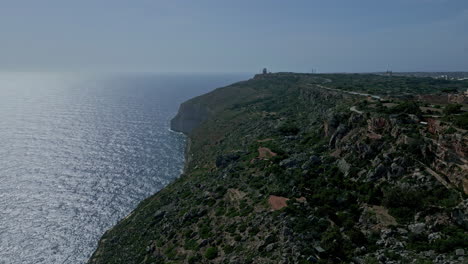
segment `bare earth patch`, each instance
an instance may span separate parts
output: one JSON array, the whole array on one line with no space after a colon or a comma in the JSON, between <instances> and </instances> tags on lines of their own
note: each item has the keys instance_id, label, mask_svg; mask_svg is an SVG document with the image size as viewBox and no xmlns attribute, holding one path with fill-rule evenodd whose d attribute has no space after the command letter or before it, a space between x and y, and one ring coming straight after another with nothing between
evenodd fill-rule
<instances>
[{"instance_id":1,"label":"bare earth patch","mask_svg":"<svg viewBox=\"0 0 468 264\"><path fill-rule=\"evenodd\" d=\"M381 206L378 206L374 205L373 207L372 205L372 210L376 213L376 217L379 223L385 227L393 225L397 225L397 223L394 217L389 214L387 209Z\"/></svg>"},{"instance_id":2,"label":"bare earth patch","mask_svg":"<svg viewBox=\"0 0 468 264\"><path fill-rule=\"evenodd\" d=\"M261 147L259 147L258 150L259 154L258 158L262 159L269 158L276 156L277 156L277 153L272 152L269 148Z\"/></svg>"},{"instance_id":3,"label":"bare earth patch","mask_svg":"<svg viewBox=\"0 0 468 264\"><path fill-rule=\"evenodd\" d=\"M427 112L425 111L429 110L433 112L441 113L444 111L440 108L428 107L420 107L420 108L423 112Z\"/></svg>"},{"instance_id":4,"label":"bare earth patch","mask_svg":"<svg viewBox=\"0 0 468 264\"><path fill-rule=\"evenodd\" d=\"M383 107L384 106L388 108L394 107L398 105L399 104L393 103L383 103Z\"/></svg>"},{"instance_id":5,"label":"bare earth patch","mask_svg":"<svg viewBox=\"0 0 468 264\"><path fill-rule=\"evenodd\" d=\"M340 157L341 153L341 151L342 150L338 149L336 150L329 155L332 156L336 158Z\"/></svg>"},{"instance_id":6,"label":"bare earth patch","mask_svg":"<svg viewBox=\"0 0 468 264\"><path fill-rule=\"evenodd\" d=\"M367 135L367 136L369 139L373 139L378 140L382 138L382 135L372 132L369 132Z\"/></svg>"},{"instance_id":7,"label":"bare earth patch","mask_svg":"<svg viewBox=\"0 0 468 264\"><path fill-rule=\"evenodd\" d=\"M270 207L274 210L279 210L287 206L287 201L290 200L289 198L272 195L270 195L268 200ZM308 200L304 197L301 197L297 198L292 198L295 199L297 202L304 203Z\"/></svg>"},{"instance_id":8,"label":"bare earth patch","mask_svg":"<svg viewBox=\"0 0 468 264\"><path fill-rule=\"evenodd\" d=\"M258 140L256 141L260 143L265 142L271 141L274 139L270 138L265 138L267 139Z\"/></svg>"},{"instance_id":9,"label":"bare earth patch","mask_svg":"<svg viewBox=\"0 0 468 264\"><path fill-rule=\"evenodd\" d=\"M287 206L287 201L289 200L288 198L272 195L270 195L268 201L268 202L273 210L279 210Z\"/></svg>"},{"instance_id":10,"label":"bare earth patch","mask_svg":"<svg viewBox=\"0 0 468 264\"><path fill-rule=\"evenodd\" d=\"M367 230L379 230L393 225L397 225L395 218L388 213L388 209L382 206L373 206L365 205L363 214L366 217L361 217L360 222L361 226L362 226Z\"/></svg>"}]
</instances>

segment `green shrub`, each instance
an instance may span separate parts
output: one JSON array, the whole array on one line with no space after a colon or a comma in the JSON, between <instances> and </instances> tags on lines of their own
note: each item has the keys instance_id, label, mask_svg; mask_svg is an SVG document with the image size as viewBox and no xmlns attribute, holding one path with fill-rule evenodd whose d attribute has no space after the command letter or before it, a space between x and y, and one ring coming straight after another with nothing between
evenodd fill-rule
<instances>
[{"instance_id":1,"label":"green shrub","mask_svg":"<svg viewBox=\"0 0 468 264\"><path fill-rule=\"evenodd\" d=\"M406 101L401 103L389 109L388 110L387 112L391 114L403 114L401 113L408 114L421 115L422 113L419 107L415 102L410 101Z\"/></svg>"},{"instance_id":2,"label":"green shrub","mask_svg":"<svg viewBox=\"0 0 468 264\"><path fill-rule=\"evenodd\" d=\"M239 212L236 208L232 207L230 208L229 209L229 210L226 215L228 217L234 217L239 216Z\"/></svg>"},{"instance_id":3,"label":"green shrub","mask_svg":"<svg viewBox=\"0 0 468 264\"><path fill-rule=\"evenodd\" d=\"M165 254L167 258L172 259L174 259L175 258L177 254L175 248L175 246L171 246L165 250L164 253Z\"/></svg>"},{"instance_id":4,"label":"green shrub","mask_svg":"<svg viewBox=\"0 0 468 264\"><path fill-rule=\"evenodd\" d=\"M443 110L445 115L448 115L460 113L462 105L458 104L449 104Z\"/></svg>"},{"instance_id":5,"label":"green shrub","mask_svg":"<svg viewBox=\"0 0 468 264\"><path fill-rule=\"evenodd\" d=\"M387 249L384 253L387 258L394 261L399 262L401 262L402 258L402 256L393 251L388 251Z\"/></svg>"},{"instance_id":6,"label":"green shrub","mask_svg":"<svg viewBox=\"0 0 468 264\"><path fill-rule=\"evenodd\" d=\"M206 199L202 202L209 207L212 207L216 202L216 200L212 198L208 198L210 199Z\"/></svg>"},{"instance_id":7,"label":"green shrub","mask_svg":"<svg viewBox=\"0 0 468 264\"><path fill-rule=\"evenodd\" d=\"M368 242L367 238L366 237L360 230L356 229L352 229L346 233L352 242L357 245L360 246L366 245Z\"/></svg>"},{"instance_id":8,"label":"green shrub","mask_svg":"<svg viewBox=\"0 0 468 264\"><path fill-rule=\"evenodd\" d=\"M457 130L451 126L444 132L447 134L452 134L457 132Z\"/></svg>"},{"instance_id":9,"label":"green shrub","mask_svg":"<svg viewBox=\"0 0 468 264\"><path fill-rule=\"evenodd\" d=\"M458 89L456 88L445 88L441 90L442 92L447 93L457 93L458 91Z\"/></svg>"},{"instance_id":10,"label":"green shrub","mask_svg":"<svg viewBox=\"0 0 468 264\"><path fill-rule=\"evenodd\" d=\"M195 256L191 256L188 260L188 263L191 264L193 264L200 263L202 259L200 255L193 255Z\"/></svg>"},{"instance_id":11,"label":"green shrub","mask_svg":"<svg viewBox=\"0 0 468 264\"><path fill-rule=\"evenodd\" d=\"M394 187L388 189L384 191L384 196L383 203L385 207L389 208L389 213L400 221L405 222L412 220L417 210L421 208L423 204L423 201L421 201L421 197L425 197L421 193L413 190L400 188L398 187Z\"/></svg>"},{"instance_id":12,"label":"green shrub","mask_svg":"<svg viewBox=\"0 0 468 264\"><path fill-rule=\"evenodd\" d=\"M346 255L344 252L343 242L343 238L339 229L335 228L331 228L322 234L321 244L327 252L329 255L334 256L342 258Z\"/></svg>"},{"instance_id":13,"label":"green shrub","mask_svg":"<svg viewBox=\"0 0 468 264\"><path fill-rule=\"evenodd\" d=\"M225 231L230 233L232 234L236 232L237 228L238 227L234 224L230 224L232 225L227 226L225 230Z\"/></svg>"},{"instance_id":14,"label":"green shrub","mask_svg":"<svg viewBox=\"0 0 468 264\"><path fill-rule=\"evenodd\" d=\"M453 116L452 119L453 124L458 127L464 129L468 129L468 112L457 116Z\"/></svg>"},{"instance_id":15,"label":"green shrub","mask_svg":"<svg viewBox=\"0 0 468 264\"><path fill-rule=\"evenodd\" d=\"M223 250L225 254L229 254L233 252L235 248L234 246L228 245L224 245L223 248Z\"/></svg>"},{"instance_id":16,"label":"green shrub","mask_svg":"<svg viewBox=\"0 0 468 264\"><path fill-rule=\"evenodd\" d=\"M199 231L200 235L201 238L206 239L212 236L211 229L210 227L206 225L206 226L201 227Z\"/></svg>"},{"instance_id":17,"label":"green shrub","mask_svg":"<svg viewBox=\"0 0 468 264\"><path fill-rule=\"evenodd\" d=\"M463 229L455 227L449 227L443 230L443 232L448 236L445 238L434 241L434 245L437 251L440 252L448 252L452 251L457 248L468 248L468 235Z\"/></svg>"},{"instance_id":18,"label":"green shrub","mask_svg":"<svg viewBox=\"0 0 468 264\"><path fill-rule=\"evenodd\" d=\"M427 237L421 234L410 233L408 236L408 248L412 250L419 251L426 251L432 249L433 245L429 244L427 240Z\"/></svg>"},{"instance_id":19,"label":"green shrub","mask_svg":"<svg viewBox=\"0 0 468 264\"><path fill-rule=\"evenodd\" d=\"M282 125L278 129L280 133L284 135L294 135L298 134L300 130L299 129L295 124L291 123L286 123Z\"/></svg>"},{"instance_id":20,"label":"green shrub","mask_svg":"<svg viewBox=\"0 0 468 264\"><path fill-rule=\"evenodd\" d=\"M205 255L204 255L206 259L211 260L217 257L218 255L218 249L215 247L211 247L209 248L205 251Z\"/></svg>"},{"instance_id":21,"label":"green shrub","mask_svg":"<svg viewBox=\"0 0 468 264\"><path fill-rule=\"evenodd\" d=\"M195 240L191 239L187 239L186 241L185 239L184 249L189 250L197 250L198 248L198 244Z\"/></svg>"},{"instance_id":22,"label":"green shrub","mask_svg":"<svg viewBox=\"0 0 468 264\"><path fill-rule=\"evenodd\" d=\"M365 258L364 263L367 264L379 264L380 262L374 257L369 256Z\"/></svg>"},{"instance_id":23,"label":"green shrub","mask_svg":"<svg viewBox=\"0 0 468 264\"><path fill-rule=\"evenodd\" d=\"M250 214L252 211L253 213L253 207L249 206L247 206L241 210L240 213L241 216L246 216Z\"/></svg>"},{"instance_id":24,"label":"green shrub","mask_svg":"<svg viewBox=\"0 0 468 264\"><path fill-rule=\"evenodd\" d=\"M215 210L215 214L216 216L220 216L224 215L226 211L225 208L226 207L217 207Z\"/></svg>"},{"instance_id":25,"label":"green shrub","mask_svg":"<svg viewBox=\"0 0 468 264\"><path fill-rule=\"evenodd\" d=\"M256 235L260 230L259 228L255 226L256 227L251 227L248 232L249 232L249 235L252 236Z\"/></svg>"},{"instance_id":26,"label":"green shrub","mask_svg":"<svg viewBox=\"0 0 468 264\"><path fill-rule=\"evenodd\" d=\"M239 233L240 231L241 233L245 231L247 229L247 225L244 223L238 226Z\"/></svg>"},{"instance_id":27,"label":"green shrub","mask_svg":"<svg viewBox=\"0 0 468 264\"><path fill-rule=\"evenodd\" d=\"M413 263L418 264L432 264L434 263L430 260L422 259L418 259Z\"/></svg>"}]
</instances>

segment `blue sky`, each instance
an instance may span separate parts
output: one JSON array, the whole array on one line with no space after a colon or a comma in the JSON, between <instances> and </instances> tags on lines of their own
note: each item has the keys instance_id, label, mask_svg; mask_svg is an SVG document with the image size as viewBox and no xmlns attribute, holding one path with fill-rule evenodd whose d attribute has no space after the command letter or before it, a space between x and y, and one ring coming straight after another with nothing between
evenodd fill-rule
<instances>
[{"instance_id":1,"label":"blue sky","mask_svg":"<svg viewBox=\"0 0 468 264\"><path fill-rule=\"evenodd\" d=\"M293 71L306 72L315 67L320 72L352 72L383 71L388 67L395 71L468 71L468 0L368 0L237 0L233 1L213 0L170 1L146 0L82 0L78 1L56 0L0 0L0 71L129 71L184 72L255 72L266 66L273 71Z\"/></svg>"}]
</instances>

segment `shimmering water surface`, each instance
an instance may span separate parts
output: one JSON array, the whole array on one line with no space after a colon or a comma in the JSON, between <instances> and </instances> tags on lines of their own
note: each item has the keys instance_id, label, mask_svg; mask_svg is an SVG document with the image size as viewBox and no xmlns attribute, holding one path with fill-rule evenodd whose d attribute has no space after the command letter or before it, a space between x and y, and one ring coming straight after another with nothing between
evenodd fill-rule
<instances>
[{"instance_id":1,"label":"shimmering water surface","mask_svg":"<svg viewBox=\"0 0 468 264\"><path fill-rule=\"evenodd\" d=\"M189 98L226 84L246 78L246 75L215 75L85 74L17 73L2 73L0 77L0 263L85 263L104 231L130 212L141 200L157 191L180 174L183 167L184 136L169 130L169 121L175 114L180 103Z\"/></svg>"}]
</instances>

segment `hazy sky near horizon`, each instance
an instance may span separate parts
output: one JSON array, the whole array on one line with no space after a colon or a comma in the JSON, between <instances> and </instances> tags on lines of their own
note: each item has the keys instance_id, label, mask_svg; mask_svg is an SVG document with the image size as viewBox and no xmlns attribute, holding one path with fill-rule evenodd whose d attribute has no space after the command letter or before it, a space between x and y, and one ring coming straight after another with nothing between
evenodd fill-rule
<instances>
[{"instance_id":1,"label":"hazy sky near horizon","mask_svg":"<svg viewBox=\"0 0 468 264\"><path fill-rule=\"evenodd\" d=\"M265 66L274 71L292 71L307 72L314 68L321 72L351 72L384 71L388 67L395 71L468 71L468 0L237 0L233 1L213 0L124 0L82 0L78 1L56 0L0 0L0 71L146 71L169 72L258 72Z\"/></svg>"}]
</instances>

